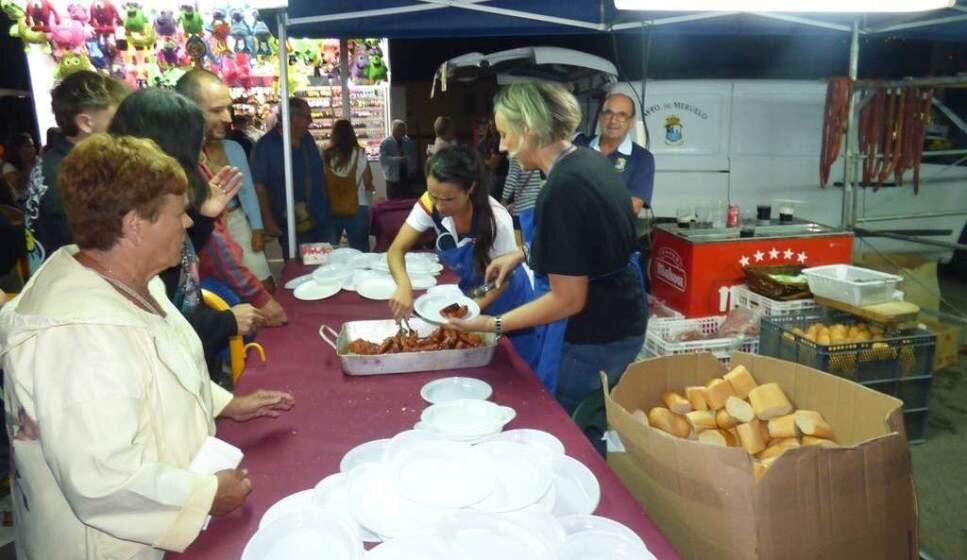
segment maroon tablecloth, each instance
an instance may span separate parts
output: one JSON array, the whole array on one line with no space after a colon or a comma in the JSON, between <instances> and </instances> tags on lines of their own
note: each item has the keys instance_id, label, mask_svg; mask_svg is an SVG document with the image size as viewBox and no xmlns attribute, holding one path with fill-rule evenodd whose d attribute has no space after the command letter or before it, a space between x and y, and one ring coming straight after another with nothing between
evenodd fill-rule
<instances>
[{"instance_id":1,"label":"maroon tablecloth","mask_svg":"<svg viewBox=\"0 0 967 560\"><path fill-rule=\"evenodd\" d=\"M239 391L247 392L259 387L289 390L297 400L295 408L277 420L263 419L242 423L219 421L218 436L242 449L254 488L243 508L224 518L215 520L182 555L169 554L167 558L196 558L210 560L236 560L257 528L260 517L277 500L292 493L313 487L322 478L338 471L341 456L358 444L371 440L390 437L413 426L426 404L419 395L420 388L430 380L451 375L455 372L415 373L365 377L344 376L335 353L318 335L320 324L328 324L338 331L344 321L388 318L387 303L366 300L354 293L344 291L329 299L313 302L295 301L290 290L280 289L276 295L288 314L289 324L284 328L266 329L257 336L267 355L267 364L260 364L252 352L249 366L239 383ZM564 442L567 454L585 463L598 478L601 488L601 501L596 513L622 522L638 533L657 558L678 558L674 550L555 400L548 394L504 338L489 367L459 370L459 374L477 377L488 382L494 389L493 401L515 408L517 416L506 428L537 428L553 433ZM282 277L286 280L309 270L297 263L289 262Z\"/></svg>"}]
</instances>

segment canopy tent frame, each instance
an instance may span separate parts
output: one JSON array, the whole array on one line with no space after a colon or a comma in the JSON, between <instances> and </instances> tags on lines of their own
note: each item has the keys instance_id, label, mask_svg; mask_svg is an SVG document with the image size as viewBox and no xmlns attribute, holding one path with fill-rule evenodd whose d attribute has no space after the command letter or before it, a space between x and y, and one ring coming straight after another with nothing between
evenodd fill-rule
<instances>
[{"instance_id":1,"label":"canopy tent frame","mask_svg":"<svg viewBox=\"0 0 967 560\"><path fill-rule=\"evenodd\" d=\"M284 168L287 205L287 228L290 258L295 258L297 254L291 160L291 141L289 127L287 64L288 54L285 38L288 27L349 20L379 18L390 16L425 12L452 8L544 23L551 23L564 27L604 33L648 29L679 24L725 18L745 14L764 19L787 22L809 27L851 34L849 76L855 82L858 76L859 35L876 35L904 30L919 29L967 21L967 7L955 6L946 8L960 13L954 15L888 25L877 28L859 26L860 18L855 16L851 25L784 13L740 12L731 11L707 12L642 19L636 21L615 23L597 23L521 10L504 8L486 4L492 0L414 0L415 4L410 5L368 9L290 18L286 12L279 14L280 102L282 106ZM848 134L845 158L841 226L856 230L856 222L864 220L858 216L858 190L854 181L855 167L860 159ZM854 130L856 125L856 102L854 93L850 95L847 131ZM903 84L912 85L914 81L906 80Z\"/></svg>"}]
</instances>

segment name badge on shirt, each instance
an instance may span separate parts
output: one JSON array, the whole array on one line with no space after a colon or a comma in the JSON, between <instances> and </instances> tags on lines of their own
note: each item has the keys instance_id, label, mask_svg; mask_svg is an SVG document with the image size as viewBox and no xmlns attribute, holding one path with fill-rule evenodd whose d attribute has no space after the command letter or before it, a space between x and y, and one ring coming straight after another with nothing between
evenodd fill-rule
<instances>
[{"instance_id":1,"label":"name badge on shirt","mask_svg":"<svg viewBox=\"0 0 967 560\"><path fill-rule=\"evenodd\" d=\"M615 161L614 167L618 172L622 172L625 170L627 161L625 157L618 157Z\"/></svg>"}]
</instances>

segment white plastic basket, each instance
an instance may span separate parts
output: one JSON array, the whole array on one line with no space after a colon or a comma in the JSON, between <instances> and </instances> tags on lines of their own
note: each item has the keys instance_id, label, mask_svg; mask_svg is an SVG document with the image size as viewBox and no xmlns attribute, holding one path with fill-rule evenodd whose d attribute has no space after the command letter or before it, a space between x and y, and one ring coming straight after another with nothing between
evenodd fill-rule
<instances>
[{"instance_id":1,"label":"white plastic basket","mask_svg":"<svg viewBox=\"0 0 967 560\"><path fill-rule=\"evenodd\" d=\"M811 292L815 295L857 306L869 305L891 301L898 284L902 281L902 277L860 267L840 264L803 269L803 273L807 278Z\"/></svg>"},{"instance_id":2,"label":"white plastic basket","mask_svg":"<svg viewBox=\"0 0 967 560\"><path fill-rule=\"evenodd\" d=\"M684 315L675 310L659 299L648 293L649 319L649 324L653 321L676 320L684 319ZM653 308L657 313L651 313Z\"/></svg>"},{"instance_id":3,"label":"white plastic basket","mask_svg":"<svg viewBox=\"0 0 967 560\"><path fill-rule=\"evenodd\" d=\"M738 285L731 288L731 304L733 308L743 308L762 313L766 316L782 316L804 314L819 308L813 299L804 299L788 301L778 301L756 293L748 289L746 285Z\"/></svg>"},{"instance_id":4,"label":"white plastic basket","mask_svg":"<svg viewBox=\"0 0 967 560\"><path fill-rule=\"evenodd\" d=\"M669 340L685 332L696 330L707 336L716 333L725 319L725 316L712 316L703 318L674 320L665 320L649 325L643 352L647 357L657 357L691 353L710 352L725 365L729 366L731 352L738 351L757 353L759 346L758 337L729 337L692 341L673 342Z\"/></svg>"}]
</instances>

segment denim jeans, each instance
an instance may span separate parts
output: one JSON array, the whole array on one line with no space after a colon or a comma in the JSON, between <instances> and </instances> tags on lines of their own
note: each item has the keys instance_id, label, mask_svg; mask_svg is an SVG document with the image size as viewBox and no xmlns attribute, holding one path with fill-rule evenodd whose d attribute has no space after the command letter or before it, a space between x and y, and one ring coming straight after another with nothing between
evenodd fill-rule
<instances>
[{"instance_id":1,"label":"denim jeans","mask_svg":"<svg viewBox=\"0 0 967 560\"><path fill-rule=\"evenodd\" d=\"M368 205L359 205L356 216L352 217L343 217L333 216L331 221L332 229L332 243L335 248L339 243L344 230L347 234L350 246L355 249L365 252L370 252L369 237L370 215Z\"/></svg>"},{"instance_id":2,"label":"denim jeans","mask_svg":"<svg viewBox=\"0 0 967 560\"><path fill-rule=\"evenodd\" d=\"M602 389L598 371L606 371L610 385L616 383L627 367L636 357L644 342L644 335L638 335L603 344L564 344L556 393L557 400L565 408L569 415L573 413L582 400L593 391Z\"/></svg>"}]
</instances>

